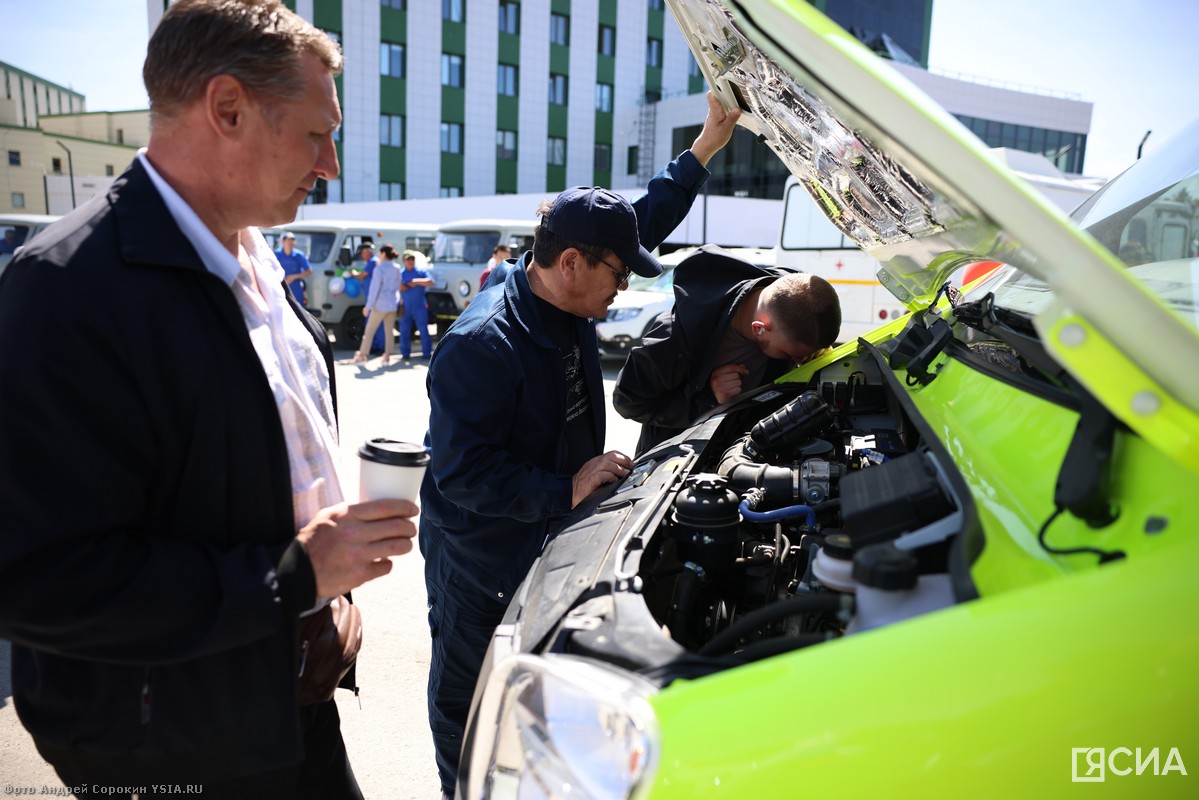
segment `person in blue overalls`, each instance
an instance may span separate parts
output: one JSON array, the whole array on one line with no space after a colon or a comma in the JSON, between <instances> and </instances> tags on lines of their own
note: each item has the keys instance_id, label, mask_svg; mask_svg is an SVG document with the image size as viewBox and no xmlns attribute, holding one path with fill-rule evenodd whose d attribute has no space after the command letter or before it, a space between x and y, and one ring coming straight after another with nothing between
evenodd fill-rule
<instances>
[{"instance_id":1,"label":"person in blue overalls","mask_svg":"<svg viewBox=\"0 0 1199 800\"><path fill-rule=\"evenodd\" d=\"M406 250L403 258L404 268L401 274L401 296L405 313L400 322L400 346L402 358L407 359L411 357L411 334L413 326L417 326L421 344L422 357L428 359L431 355L431 343L428 328L428 316L426 302L426 287L433 285L434 281L426 270L416 268L417 251Z\"/></svg>"},{"instance_id":2,"label":"person in blue overalls","mask_svg":"<svg viewBox=\"0 0 1199 800\"><path fill-rule=\"evenodd\" d=\"M305 279L312 275L312 269L304 251L295 249L295 234L289 231L281 233L280 242L281 248L273 253L285 272L285 280L297 302L306 307L305 289L306 289Z\"/></svg>"}]
</instances>

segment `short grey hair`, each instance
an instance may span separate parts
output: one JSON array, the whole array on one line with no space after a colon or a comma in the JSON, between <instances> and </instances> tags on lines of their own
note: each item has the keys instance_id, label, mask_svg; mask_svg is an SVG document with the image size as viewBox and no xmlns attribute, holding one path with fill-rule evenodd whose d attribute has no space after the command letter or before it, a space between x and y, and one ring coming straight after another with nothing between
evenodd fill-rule
<instances>
[{"instance_id":1,"label":"short grey hair","mask_svg":"<svg viewBox=\"0 0 1199 800\"><path fill-rule=\"evenodd\" d=\"M303 93L300 60L305 53L314 55L334 74L340 73L344 61L339 47L328 35L301 18L277 0L179 0L168 7L149 42L142 75L149 96L152 120L174 116L204 95L211 78L224 74L236 78L257 101L269 106L271 100L295 100Z\"/></svg>"}]
</instances>

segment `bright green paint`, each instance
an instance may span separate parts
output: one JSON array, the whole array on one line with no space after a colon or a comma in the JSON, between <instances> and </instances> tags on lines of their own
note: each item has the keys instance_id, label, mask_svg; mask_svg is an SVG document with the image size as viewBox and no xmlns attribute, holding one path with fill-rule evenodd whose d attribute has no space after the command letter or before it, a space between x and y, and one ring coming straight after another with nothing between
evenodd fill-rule
<instances>
[{"instance_id":1,"label":"bright green paint","mask_svg":"<svg viewBox=\"0 0 1199 800\"><path fill-rule=\"evenodd\" d=\"M1191 575L1199 553L1199 537L1180 536L1143 557L974 602L695 681L679 681L651 698L661 733L661 759L650 796L653 800L782 797L797 794L825 797L1055 797L1080 788L1071 784L1072 747L1161 747L1163 761L1170 746L1199 765L1199 727L1194 724L1199 695L1193 667L1199 657L1199 584ZM1194 764L1187 764L1189 775L1108 777L1107 785L1082 787L1108 796L1193 796Z\"/></svg>"},{"instance_id":2,"label":"bright green paint","mask_svg":"<svg viewBox=\"0 0 1199 800\"><path fill-rule=\"evenodd\" d=\"M1049 327L1046 343L1057 359L1063 363L1123 422L1175 460L1178 465L1199 477L1199 415L1175 400L1083 318L1063 312Z\"/></svg>"}]
</instances>

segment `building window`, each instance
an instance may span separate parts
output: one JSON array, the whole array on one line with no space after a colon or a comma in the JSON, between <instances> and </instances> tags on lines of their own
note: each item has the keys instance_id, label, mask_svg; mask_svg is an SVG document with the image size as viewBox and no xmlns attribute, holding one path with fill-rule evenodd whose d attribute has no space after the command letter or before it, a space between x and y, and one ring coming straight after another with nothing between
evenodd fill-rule
<instances>
[{"instance_id":1,"label":"building window","mask_svg":"<svg viewBox=\"0 0 1199 800\"><path fill-rule=\"evenodd\" d=\"M549 137L547 141L547 164L557 166L565 166L566 162L566 140L563 138L553 137Z\"/></svg>"},{"instance_id":2,"label":"building window","mask_svg":"<svg viewBox=\"0 0 1199 800\"><path fill-rule=\"evenodd\" d=\"M701 71L697 61L689 50L688 76L693 78L701 76Z\"/></svg>"},{"instance_id":3,"label":"building window","mask_svg":"<svg viewBox=\"0 0 1199 800\"><path fill-rule=\"evenodd\" d=\"M501 95L515 97L518 93L518 69L515 65L499 64L497 72L497 93Z\"/></svg>"},{"instance_id":4,"label":"building window","mask_svg":"<svg viewBox=\"0 0 1199 800\"><path fill-rule=\"evenodd\" d=\"M594 152L594 167L595 171L606 172L611 170L611 144L596 144Z\"/></svg>"},{"instance_id":5,"label":"building window","mask_svg":"<svg viewBox=\"0 0 1199 800\"><path fill-rule=\"evenodd\" d=\"M551 74L549 78L549 103L557 105L567 105L568 99L568 89L567 76L556 74Z\"/></svg>"},{"instance_id":6,"label":"building window","mask_svg":"<svg viewBox=\"0 0 1199 800\"><path fill-rule=\"evenodd\" d=\"M329 39L336 43L340 46L341 40L340 33L336 31L323 30L323 31Z\"/></svg>"},{"instance_id":7,"label":"building window","mask_svg":"<svg viewBox=\"0 0 1199 800\"><path fill-rule=\"evenodd\" d=\"M51 161L52 172L57 175L61 175L62 171L62 162L61 158L53 157Z\"/></svg>"},{"instance_id":8,"label":"building window","mask_svg":"<svg viewBox=\"0 0 1199 800\"><path fill-rule=\"evenodd\" d=\"M379 200L383 201L392 200L400 200L404 199L404 186L402 182L381 182L379 188Z\"/></svg>"},{"instance_id":9,"label":"building window","mask_svg":"<svg viewBox=\"0 0 1199 800\"><path fill-rule=\"evenodd\" d=\"M638 164L639 154L637 146L629 146L627 152L626 174L636 174L638 170Z\"/></svg>"},{"instance_id":10,"label":"building window","mask_svg":"<svg viewBox=\"0 0 1199 800\"><path fill-rule=\"evenodd\" d=\"M663 4L663 0L648 0L648 8L652 10L663 10L664 6Z\"/></svg>"},{"instance_id":11,"label":"building window","mask_svg":"<svg viewBox=\"0 0 1199 800\"><path fill-rule=\"evenodd\" d=\"M19 151L8 150L8 164L11 166L21 166L21 155Z\"/></svg>"},{"instance_id":12,"label":"building window","mask_svg":"<svg viewBox=\"0 0 1199 800\"><path fill-rule=\"evenodd\" d=\"M381 0L381 6L390 8L401 11L405 11L406 4L405 0ZM381 198L382 199L388 199L386 198Z\"/></svg>"},{"instance_id":13,"label":"building window","mask_svg":"<svg viewBox=\"0 0 1199 800\"><path fill-rule=\"evenodd\" d=\"M510 0L502 0L499 4L499 32L508 34L519 35L519 4Z\"/></svg>"},{"instance_id":14,"label":"building window","mask_svg":"<svg viewBox=\"0 0 1199 800\"><path fill-rule=\"evenodd\" d=\"M404 46L401 44L382 42L380 46L380 75L398 78L405 78L404 63Z\"/></svg>"},{"instance_id":15,"label":"building window","mask_svg":"<svg viewBox=\"0 0 1199 800\"><path fill-rule=\"evenodd\" d=\"M443 53L441 57L441 82L442 86L461 87L464 85L463 80L464 75L463 64L463 57L460 55Z\"/></svg>"},{"instance_id":16,"label":"building window","mask_svg":"<svg viewBox=\"0 0 1199 800\"><path fill-rule=\"evenodd\" d=\"M464 4L463 0L442 0L442 18L446 21L460 23L464 21Z\"/></svg>"},{"instance_id":17,"label":"building window","mask_svg":"<svg viewBox=\"0 0 1199 800\"><path fill-rule=\"evenodd\" d=\"M123 129L118 128L115 132L116 144L124 144L124 134Z\"/></svg>"},{"instance_id":18,"label":"building window","mask_svg":"<svg viewBox=\"0 0 1199 800\"><path fill-rule=\"evenodd\" d=\"M11 197L13 208L20 209L25 208L25 196L23 192L12 192Z\"/></svg>"},{"instance_id":19,"label":"building window","mask_svg":"<svg viewBox=\"0 0 1199 800\"><path fill-rule=\"evenodd\" d=\"M114 166L110 164L105 164L105 175L110 177L114 175Z\"/></svg>"},{"instance_id":20,"label":"building window","mask_svg":"<svg viewBox=\"0 0 1199 800\"><path fill-rule=\"evenodd\" d=\"M595 89L595 110L601 112L612 112L613 108L613 87L609 84L601 83L597 83Z\"/></svg>"},{"instance_id":21,"label":"building window","mask_svg":"<svg viewBox=\"0 0 1199 800\"><path fill-rule=\"evenodd\" d=\"M597 52L601 55L608 56L614 56L615 48L615 30L611 26L603 25L599 25Z\"/></svg>"},{"instance_id":22,"label":"building window","mask_svg":"<svg viewBox=\"0 0 1199 800\"><path fill-rule=\"evenodd\" d=\"M382 146L404 148L404 116L383 114L380 117L380 145Z\"/></svg>"},{"instance_id":23,"label":"building window","mask_svg":"<svg viewBox=\"0 0 1199 800\"><path fill-rule=\"evenodd\" d=\"M662 43L660 39L647 38L646 59L647 66L660 68L662 65Z\"/></svg>"},{"instance_id":24,"label":"building window","mask_svg":"<svg viewBox=\"0 0 1199 800\"><path fill-rule=\"evenodd\" d=\"M561 14L552 13L550 17L550 43L565 46L569 45L569 18Z\"/></svg>"},{"instance_id":25,"label":"building window","mask_svg":"<svg viewBox=\"0 0 1199 800\"><path fill-rule=\"evenodd\" d=\"M501 160L512 161L517 160L517 135L516 131L496 130L496 156L497 160Z\"/></svg>"},{"instance_id":26,"label":"building window","mask_svg":"<svg viewBox=\"0 0 1199 800\"><path fill-rule=\"evenodd\" d=\"M462 187L454 186L442 186L440 189L440 197L447 198L462 197Z\"/></svg>"},{"instance_id":27,"label":"building window","mask_svg":"<svg viewBox=\"0 0 1199 800\"><path fill-rule=\"evenodd\" d=\"M442 153L461 154L462 152L463 125L459 123L450 123L442 122L440 129L440 149Z\"/></svg>"}]
</instances>

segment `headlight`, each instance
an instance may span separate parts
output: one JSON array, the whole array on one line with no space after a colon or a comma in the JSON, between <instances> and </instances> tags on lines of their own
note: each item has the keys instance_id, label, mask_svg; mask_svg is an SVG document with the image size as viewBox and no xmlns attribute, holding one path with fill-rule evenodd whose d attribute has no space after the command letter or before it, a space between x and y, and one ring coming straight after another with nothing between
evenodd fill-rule
<instances>
[{"instance_id":1,"label":"headlight","mask_svg":"<svg viewBox=\"0 0 1199 800\"><path fill-rule=\"evenodd\" d=\"M464 773L459 785L467 798L507 798L531 800L567 797L583 800L621 800L645 794L657 766L659 738L653 712L645 697L658 689L636 675L569 656L535 656L520 654L501 660L488 678L472 723L471 747L463 753Z\"/></svg>"},{"instance_id":2,"label":"headlight","mask_svg":"<svg viewBox=\"0 0 1199 800\"><path fill-rule=\"evenodd\" d=\"M606 319L609 322L623 321L635 318L641 314L642 309L638 307L626 307L622 308L609 309Z\"/></svg>"},{"instance_id":3,"label":"headlight","mask_svg":"<svg viewBox=\"0 0 1199 800\"><path fill-rule=\"evenodd\" d=\"M458 292L463 298L468 297L471 291L471 287L468 281L463 280L458 284L457 289Z\"/></svg>"}]
</instances>

